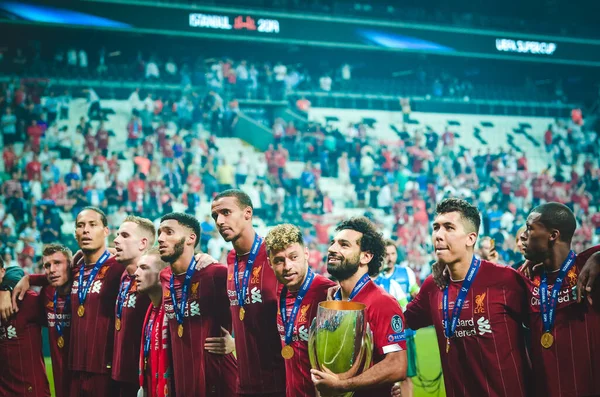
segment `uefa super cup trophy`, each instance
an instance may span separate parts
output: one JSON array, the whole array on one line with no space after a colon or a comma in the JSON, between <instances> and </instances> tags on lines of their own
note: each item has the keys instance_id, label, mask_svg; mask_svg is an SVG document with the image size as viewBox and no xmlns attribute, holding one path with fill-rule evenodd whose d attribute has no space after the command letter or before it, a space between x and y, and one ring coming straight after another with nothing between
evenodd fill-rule
<instances>
[{"instance_id":1,"label":"uefa super cup trophy","mask_svg":"<svg viewBox=\"0 0 600 397\"><path fill-rule=\"evenodd\" d=\"M366 306L361 303L346 301L326 301L319 304L317 315L310 327L308 345L309 357L312 368L328 373L337 374L340 378L345 379L358 375L370 367L373 353L373 340L372 333L366 319ZM351 397L354 392L344 393L344 397Z\"/></svg>"}]
</instances>

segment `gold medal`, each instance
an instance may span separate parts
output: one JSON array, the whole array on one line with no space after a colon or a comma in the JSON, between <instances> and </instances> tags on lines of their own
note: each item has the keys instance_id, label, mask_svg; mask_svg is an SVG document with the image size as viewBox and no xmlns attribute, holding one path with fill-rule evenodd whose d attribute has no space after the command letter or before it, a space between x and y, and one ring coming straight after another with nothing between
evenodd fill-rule
<instances>
[{"instance_id":1,"label":"gold medal","mask_svg":"<svg viewBox=\"0 0 600 397\"><path fill-rule=\"evenodd\" d=\"M245 316L245 309L242 307L240 307L239 313L239 317L240 321L243 321Z\"/></svg>"},{"instance_id":2,"label":"gold medal","mask_svg":"<svg viewBox=\"0 0 600 397\"><path fill-rule=\"evenodd\" d=\"M64 346L64 340L63 336L59 336L57 340L57 343L58 347L62 349Z\"/></svg>"},{"instance_id":3,"label":"gold medal","mask_svg":"<svg viewBox=\"0 0 600 397\"><path fill-rule=\"evenodd\" d=\"M79 317L83 317L85 313L85 309L84 305L80 305L78 308L77 313Z\"/></svg>"},{"instance_id":4,"label":"gold medal","mask_svg":"<svg viewBox=\"0 0 600 397\"><path fill-rule=\"evenodd\" d=\"M448 338L446 338L447 343L446 344L446 353L449 353L450 347L450 339Z\"/></svg>"},{"instance_id":5,"label":"gold medal","mask_svg":"<svg viewBox=\"0 0 600 397\"><path fill-rule=\"evenodd\" d=\"M179 324L177 333L180 338L184 335L183 334L184 329L182 324Z\"/></svg>"},{"instance_id":6,"label":"gold medal","mask_svg":"<svg viewBox=\"0 0 600 397\"><path fill-rule=\"evenodd\" d=\"M121 322L120 318L116 318L115 323L115 327L117 331L120 331L121 327Z\"/></svg>"},{"instance_id":7,"label":"gold medal","mask_svg":"<svg viewBox=\"0 0 600 397\"><path fill-rule=\"evenodd\" d=\"M544 332L541 338L541 346L547 349L551 347L553 345L554 339L553 335L549 332Z\"/></svg>"},{"instance_id":8,"label":"gold medal","mask_svg":"<svg viewBox=\"0 0 600 397\"><path fill-rule=\"evenodd\" d=\"M292 347L289 345L287 345L282 348L281 353L282 357L287 360L291 359L294 355L294 351Z\"/></svg>"}]
</instances>

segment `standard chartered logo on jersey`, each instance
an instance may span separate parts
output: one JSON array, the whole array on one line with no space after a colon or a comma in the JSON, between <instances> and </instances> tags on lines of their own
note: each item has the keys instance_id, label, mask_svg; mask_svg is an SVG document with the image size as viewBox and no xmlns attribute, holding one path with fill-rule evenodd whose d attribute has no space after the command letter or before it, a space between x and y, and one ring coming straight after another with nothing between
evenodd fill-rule
<instances>
[{"instance_id":1,"label":"standard chartered logo on jersey","mask_svg":"<svg viewBox=\"0 0 600 397\"><path fill-rule=\"evenodd\" d=\"M201 314L200 306L198 301L193 301L188 303L183 317L193 317L200 316ZM172 303L168 303L164 305L166 313L167 319L171 320L175 318L174 307Z\"/></svg>"},{"instance_id":2,"label":"standard chartered logo on jersey","mask_svg":"<svg viewBox=\"0 0 600 397\"><path fill-rule=\"evenodd\" d=\"M248 291L244 304L246 305L250 304L263 303L262 291L258 287L254 287ZM230 302L230 306L238 306L239 304L236 292L228 289L228 295Z\"/></svg>"},{"instance_id":3,"label":"standard chartered logo on jersey","mask_svg":"<svg viewBox=\"0 0 600 397\"><path fill-rule=\"evenodd\" d=\"M473 309L474 316L469 319L459 319L458 322L455 337L460 338L474 336L484 336L493 333L492 326L488 318L485 317L486 312L486 308L485 304L486 294L484 293L475 297L475 306ZM463 308L468 309L471 303L469 300L466 300ZM449 310L453 310L451 306Z\"/></svg>"}]
</instances>

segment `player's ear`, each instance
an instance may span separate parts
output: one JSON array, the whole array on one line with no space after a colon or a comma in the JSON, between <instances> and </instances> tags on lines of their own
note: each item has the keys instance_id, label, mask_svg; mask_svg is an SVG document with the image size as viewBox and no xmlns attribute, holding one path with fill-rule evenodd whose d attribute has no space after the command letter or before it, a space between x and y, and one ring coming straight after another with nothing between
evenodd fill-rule
<instances>
[{"instance_id":1,"label":"player's ear","mask_svg":"<svg viewBox=\"0 0 600 397\"><path fill-rule=\"evenodd\" d=\"M371 252L367 251L365 252L361 252L360 255L360 263L363 265L368 265L371 261L373 259L373 255Z\"/></svg>"},{"instance_id":2,"label":"player's ear","mask_svg":"<svg viewBox=\"0 0 600 397\"><path fill-rule=\"evenodd\" d=\"M110 233L110 231L107 225L106 227L105 225L104 229L104 233L105 237L108 237Z\"/></svg>"},{"instance_id":3,"label":"player's ear","mask_svg":"<svg viewBox=\"0 0 600 397\"><path fill-rule=\"evenodd\" d=\"M247 206L244 210L244 217L246 220L250 220L252 217L253 213L253 209L249 206Z\"/></svg>"},{"instance_id":4,"label":"player's ear","mask_svg":"<svg viewBox=\"0 0 600 397\"><path fill-rule=\"evenodd\" d=\"M549 240L553 242L555 242L559 240L560 238L560 231L556 229L554 229L550 231Z\"/></svg>"},{"instance_id":5,"label":"player's ear","mask_svg":"<svg viewBox=\"0 0 600 397\"><path fill-rule=\"evenodd\" d=\"M467 247L474 247L476 243L478 235L474 232L472 232L467 235Z\"/></svg>"}]
</instances>

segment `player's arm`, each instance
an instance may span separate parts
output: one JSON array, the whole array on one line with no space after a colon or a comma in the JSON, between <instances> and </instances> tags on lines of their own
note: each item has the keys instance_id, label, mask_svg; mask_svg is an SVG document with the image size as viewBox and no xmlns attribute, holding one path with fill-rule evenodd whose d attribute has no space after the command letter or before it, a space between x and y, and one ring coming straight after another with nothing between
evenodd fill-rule
<instances>
[{"instance_id":1,"label":"player's arm","mask_svg":"<svg viewBox=\"0 0 600 397\"><path fill-rule=\"evenodd\" d=\"M397 352L388 353L383 360L356 377L345 379L339 379L338 375L323 372L312 369L311 372L312 379L319 392L323 395L334 395L347 392L375 387L379 385L387 384L391 384L406 379L407 361L406 351L395 351Z\"/></svg>"},{"instance_id":2,"label":"player's arm","mask_svg":"<svg viewBox=\"0 0 600 397\"><path fill-rule=\"evenodd\" d=\"M235 349L235 341L231 334L227 328L231 328L231 316L229 308L229 300L227 292L227 268L223 266L215 268L215 274L213 278L215 285L215 298L214 303L216 306L217 319L221 319L221 336L217 337L208 337L205 341L205 350L211 353L224 355L232 353Z\"/></svg>"},{"instance_id":3,"label":"player's arm","mask_svg":"<svg viewBox=\"0 0 600 397\"><path fill-rule=\"evenodd\" d=\"M423 284L423 286L415 297L407 306L404 315L406 323L406 327L415 330L432 325L433 323L431 316L430 305L429 298L430 300L430 290L434 290L437 288L433 280L433 276L429 276Z\"/></svg>"},{"instance_id":4,"label":"player's arm","mask_svg":"<svg viewBox=\"0 0 600 397\"><path fill-rule=\"evenodd\" d=\"M49 282L44 274L33 274L22 277L16 285L12 293L12 306L14 311L18 313L19 307L18 309L17 301L22 301L27 291L31 286L35 286L44 287L49 285Z\"/></svg>"},{"instance_id":5,"label":"player's arm","mask_svg":"<svg viewBox=\"0 0 600 397\"><path fill-rule=\"evenodd\" d=\"M22 278L24 273L21 267L16 266L6 267L5 275L0 286L0 316L3 321L7 321L11 317L14 312L11 299L11 293L18 282Z\"/></svg>"},{"instance_id":6,"label":"player's arm","mask_svg":"<svg viewBox=\"0 0 600 397\"><path fill-rule=\"evenodd\" d=\"M600 244L587 250L578 255L579 257L586 256L588 257L583 268L582 268L578 277L577 286L577 301L580 303L584 295L587 295L587 299L590 305L593 304L593 295L597 300L600 295L600 287L596 281L599 279L600 273ZM592 291L594 288L594 293L592 296Z\"/></svg>"}]
</instances>

